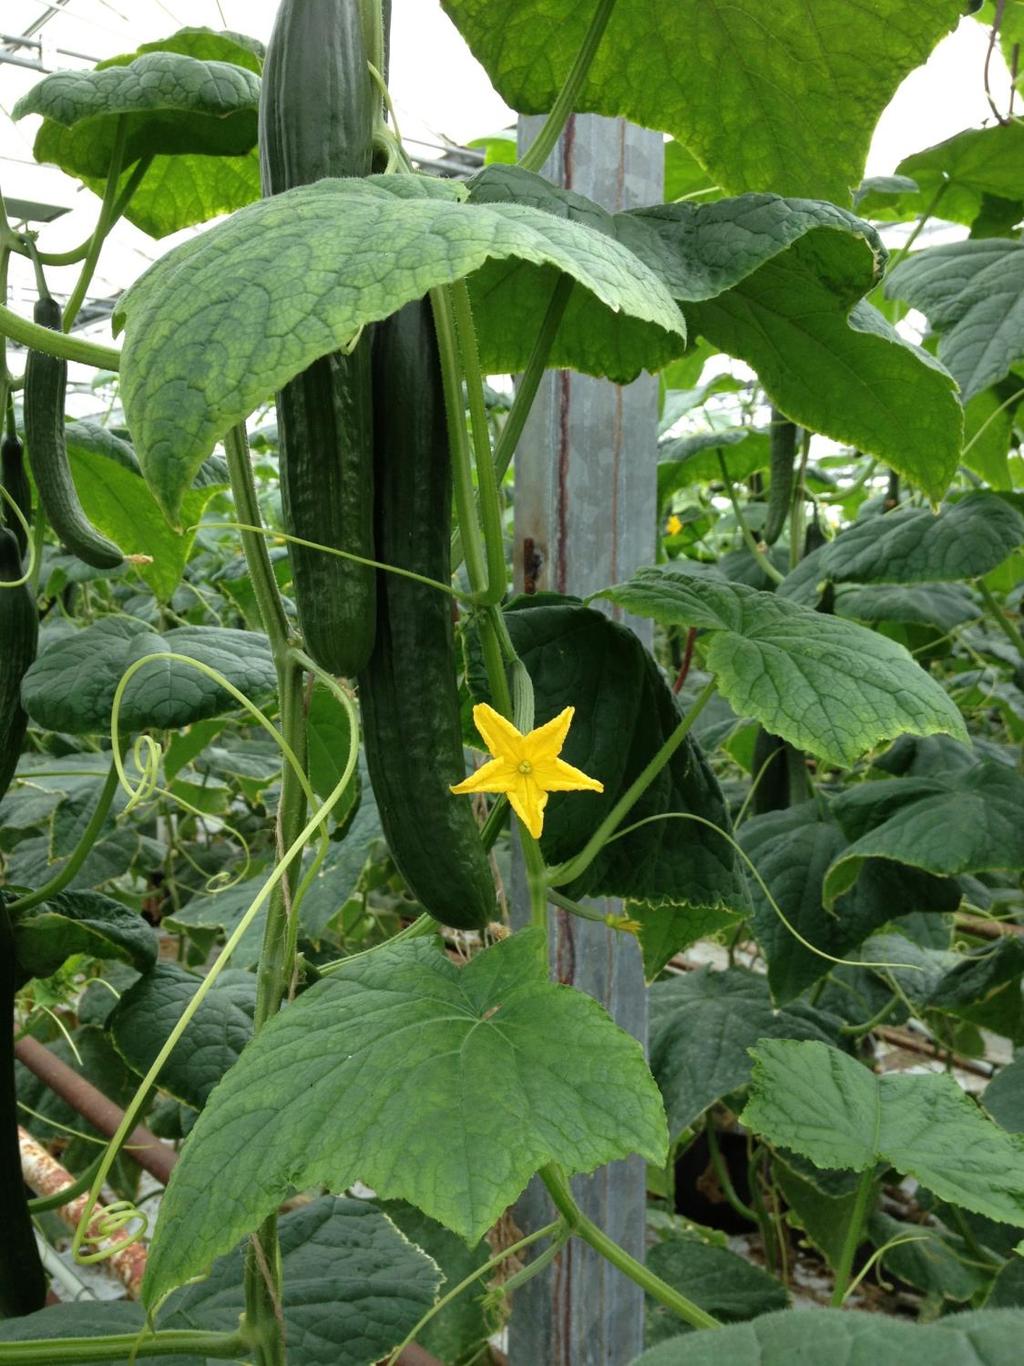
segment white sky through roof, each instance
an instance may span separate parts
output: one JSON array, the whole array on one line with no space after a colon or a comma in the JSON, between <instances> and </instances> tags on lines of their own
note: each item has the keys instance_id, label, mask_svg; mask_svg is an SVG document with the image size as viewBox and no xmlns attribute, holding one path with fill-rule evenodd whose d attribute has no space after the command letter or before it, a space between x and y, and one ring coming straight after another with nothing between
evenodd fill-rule
<instances>
[{"instance_id":1,"label":"white sky through roof","mask_svg":"<svg viewBox=\"0 0 1024 1366\"><path fill-rule=\"evenodd\" d=\"M393 0L392 89L403 134L409 141L463 141L507 127L513 116L496 94L436 0ZM97 59L125 51L190 24L233 29L267 40L278 0L66 0L0 0L0 34L23 34L48 11L54 11L38 33L47 67L84 65L81 60L59 54L58 48ZM989 33L977 23L965 17L956 33L939 45L928 64L906 80L878 125L868 164L868 174L889 173L904 156L993 118L984 94L983 71ZM41 241L47 249L58 251L78 244L91 230L99 200L52 168L37 168L30 154L37 118L14 125L8 115L16 99L39 78L39 73L5 63L0 66L0 181L6 194L71 205L73 210L44 230ZM130 225L121 222L106 245L90 293L95 298L116 293L177 238L155 242ZM17 258L12 269L13 304L22 309L31 300L31 274ZM1005 110L1010 79L998 50L992 62L993 97ZM53 271L54 290L65 293L73 284L74 270Z\"/></svg>"}]
</instances>

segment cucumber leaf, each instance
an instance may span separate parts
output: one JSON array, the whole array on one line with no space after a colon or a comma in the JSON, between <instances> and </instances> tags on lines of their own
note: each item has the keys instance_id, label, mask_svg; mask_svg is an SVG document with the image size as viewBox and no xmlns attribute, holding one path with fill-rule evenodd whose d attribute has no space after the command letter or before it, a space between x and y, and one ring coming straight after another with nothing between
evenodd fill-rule
<instances>
[{"instance_id":1,"label":"cucumber leaf","mask_svg":"<svg viewBox=\"0 0 1024 1366\"><path fill-rule=\"evenodd\" d=\"M404 1198L475 1244L541 1165L556 1159L571 1172L586 1171L636 1151L656 1164L666 1160L667 1134L661 1100L638 1043L616 1027L594 999L547 981L542 932L526 930L485 950L459 969L435 945L420 941L383 945L317 983L266 1024L221 1083L216 1102L200 1115L166 1191L150 1252L143 1294L148 1305L205 1268L270 1213L293 1186L344 1189L361 1178L385 1198Z\"/></svg>"},{"instance_id":2,"label":"cucumber leaf","mask_svg":"<svg viewBox=\"0 0 1024 1366\"><path fill-rule=\"evenodd\" d=\"M574 302L554 342L550 362L627 382L645 368L656 369L683 349L683 318L660 280L626 248L604 234L524 204L471 204L463 184L417 176L377 176L359 180L324 180L252 205L158 260L119 300L114 325L127 331L120 372L125 409L146 478L170 518L177 519L190 480L219 437L314 360L350 342L360 327L383 318L437 286L472 275L493 258L515 258L531 265L498 330L481 326L481 361L490 371L514 370L531 345L559 271L578 281ZM525 335L517 324L525 318L531 328Z\"/></svg>"},{"instance_id":3,"label":"cucumber leaf","mask_svg":"<svg viewBox=\"0 0 1024 1366\"><path fill-rule=\"evenodd\" d=\"M810 1039L831 1043L838 1038L839 1020L801 1003L779 1009L774 1008L765 977L740 968L717 971L707 967L656 983L650 988L650 1066L663 1094L673 1138L692 1125L710 1105L749 1082L753 1066L749 1051L758 1040L772 1037Z\"/></svg>"},{"instance_id":4,"label":"cucumber leaf","mask_svg":"<svg viewBox=\"0 0 1024 1366\"><path fill-rule=\"evenodd\" d=\"M251 1036L256 999L256 975L239 969L228 969L221 974L193 1017L160 1074L159 1085L178 1100L199 1110L205 1104L210 1092L237 1059ZM160 963L146 973L124 994L108 1018L107 1027L116 1048L127 1064L140 1076L147 1072L203 980L174 963Z\"/></svg>"},{"instance_id":5,"label":"cucumber leaf","mask_svg":"<svg viewBox=\"0 0 1024 1366\"><path fill-rule=\"evenodd\" d=\"M180 627L160 635L144 622L127 616L110 616L63 639L40 655L26 674L22 686L23 703L30 716L45 728L75 734L108 732L115 690L131 662L161 651L177 653L216 669L247 697L257 702L274 694L276 677L266 638L258 633L215 627ZM137 670L125 690L120 716L120 727L128 732L150 728L176 728L238 707L235 701L225 690L191 665L175 660L157 659Z\"/></svg>"},{"instance_id":6,"label":"cucumber leaf","mask_svg":"<svg viewBox=\"0 0 1024 1366\"><path fill-rule=\"evenodd\" d=\"M824 886L826 906L855 882L865 858L896 861L943 877L993 869L1016 869L1024 867L1024 823L1020 818L1024 805L1024 779L1005 763L988 760L950 777L905 777L896 782L884 780L861 783L838 795L832 802L832 811L852 842L829 867Z\"/></svg>"},{"instance_id":7,"label":"cucumber leaf","mask_svg":"<svg viewBox=\"0 0 1024 1366\"><path fill-rule=\"evenodd\" d=\"M939 0L909 9L898 0L874 0L868 9L850 0L835 0L811 21L803 0L775 0L769 7L754 0L676 0L675 4L652 6L645 0L618 0L574 108L578 111L621 117L673 134L710 172L710 180L730 192L769 188L845 202L861 176L874 126L904 76L926 59L933 46L959 22L963 6L955 0ZM522 0L500 7L483 0L443 0L444 6L505 101L521 113L547 114L567 77L597 6L566 0Z\"/></svg>"},{"instance_id":8,"label":"cucumber leaf","mask_svg":"<svg viewBox=\"0 0 1024 1366\"><path fill-rule=\"evenodd\" d=\"M648 1350L635 1360L632 1366L720 1366L724 1360L731 1366L791 1366L799 1360L819 1366L846 1366L850 1363L870 1362L874 1366L899 1366L927 1362L929 1366L992 1366L997 1362L1012 1362L1019 1352L1020 1338L1024 1330L1024 1313L1010 1310L957 1313L929 1324L914 1324L876 1313L845 1310L809 1309L768 1314L749 1323L730 1325L717 1332L686 1335Z\"/></svg>"},{"instance_id":9,"label":"cucumber leaf","mask_svg":"<svg viewBox=\"0 0 1024 1366\"><path fill-rule=\"evenodd\" d=\"M899 263L886 280L886 296L902 300L924 313L939 336L938 357L958 382L964 404L1009 373L1011 366L1024 356L1024 243L1017 240L994 237L954 242L916 252Z\"/></svg>"},{"instance_id":10,"label":"cucumber leaf","mask_svg":"<svg viewBox=\"0 0 1024 1366\"><path fill-rule=\"evenodd\" d=\"M1024 1138L1006 1133L989 1120L950 1074L889 1074L877 1076L861 1063L823 1042L763 1039L752 1052L754 1063L750 1096L740 1119L756 1133L809 1159L815 1166L862 1172L883 1164L913 1177L940 1198L1017 1227L1024 1222Z\"/></svg>"},{"instance_id":11,"label":"cucumber leaf","mask_svg":"<svg viewBox=\"0 0 1024 1366\"><path fill-rule=\"evenodd\" d=\"M33 87L15 107L14 117L33 112L44 116L33 148L37 161L54 164L103 195L118 118L127 118L127 134L122 189L140 156L153 157L125 212L125 217L155 238L236 209L260 197L259 163L256 148L261 45L243 35L185 28L172 36L102 62L93 70L54 73Z\"/></svg>"},{"instance_id":12,"label":"cucumber leaf","mask_svg":"<svg viewBox=\"0 0 1024 1366\"><path fill-rule=\"evenodd\" d=\"M71 955L84 954L100 959L119 959L143 971L152 968L156 960L157 939L153 930L139 914L109 897L94 891L64 891L16 916L13 922L15 953L18 971L23 980L33 977L48 977L57 971Z\"/></svg>"},{"instance_id":13,"label":"cucumber leaf","mask_svg":"<svg viewBox=\"0 0 1024 1366\"><path fill-rule=\"evenodd\" d=\"M901 646L867 629L742 585L691 575L674 567L641 569L631 580L600 593L629 611L667 625L692 626L707 632L704 648L705 666L716 675L719 689L738 714L753 716L769 731L839 766L848 766L873 745L907 731L920 734L943 732L967 740L966 729L954 703Z\"/></svg>"}]
</instances>

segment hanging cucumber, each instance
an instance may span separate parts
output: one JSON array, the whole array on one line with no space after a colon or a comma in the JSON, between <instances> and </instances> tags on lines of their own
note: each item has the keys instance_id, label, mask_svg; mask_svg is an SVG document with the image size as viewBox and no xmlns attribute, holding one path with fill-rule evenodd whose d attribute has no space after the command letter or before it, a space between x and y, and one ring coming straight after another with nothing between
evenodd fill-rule
<instances>
[{"instance_id":1,"label":"hanging cucumber","mask_svg":"<svg viewBox=\"0 0 1024 1366\"><path fill-rule=\"evenodd\" d=\"M31 491L24 463L23 445L16 434L8 433L0 444L0 482L30 525L32 514ZM13 533L18 544L21 557L25 555L27 548L27 536L18 518L5 500L0 519Z\"/></svg>"},{"instance_id":2,"label":"hanging cucumber","mask_svg":"<svg viewBox=\"0 0 1024 1366\"><path fill-rule=\"evenodd\" d=\"M369 175L375 122L380 101L369 78L358 0L283 0L276 18L263 71L259 115L262 189L267 196L326 177ZM286 385L277 397L282 498L286 529L291 535L374 559L372 524L372 422L369 339L362 338L351 353L323 357ZM308 651L321 666L337 674L354 675L365 665L373 645L376 573L366 566L294 544L290 547L296 608Z\"/></svg>"},{"instance_id":3,"label":"hanging cucumber","mask_svg":"<svg viewBox=\"0 0 1024 1366\"><path fill-rule=\"evenodd\" d=\"M27 726L27 716L21 705L20 694L22 679L35 658L38 640L38 615L31 591L25 584L15 587L6 586L22 577L22 557L15 535L6 528L0 528L0 800L4 796L20 756Z\"/></svg>"},{"instance_id":4,"label":"hanging cucumber","mask_svg":"<svg viewBox=\"0 0 1024 1366\"><path fill-rule=\"evenodd\" d=\"M18 1116L14 1066L14 1004L16 984L14 941L6 906L0 894L0 1317L18 1317L32 1313L44 1307L47 1285L36 1242L22 1178L17 1128Z\"/></svg>"},{"instance_id":5,"label":"hanging cucumber","mask_svg":"<svg viewBox=\"0 0 1024 1366\"><path fill-rule=\"evenodd\" d=\"M72 477L65 439L65 402L67 363L62 359L29 350L25 368L24 411L25 433L30 467L44 512L55 533L68 550L89 565L102 569L115 568L123 562L122 551L92 526L81 507ZM37 324L59 331L61 327L61 309L53 298L40 298L35 305L34 319Z\"/></svg>"},{"instance_id":6,"label":"hanging cucumber","mask_svg":"<svg viewBox=\"0 0 1024 1366\"><path fill-rule=\"evenodd\" d=\"M452 796L448 785L463 779L464 770L451 603L440 591L395 574L381 573L378 589L376 643L369 664L359 679L366 759L383 826L394 860L413 894L438 921L461 928L480 928L496 916L494 884L469 803ZM373 345L376 536L380 560L445 583L450 581L451 471L437 347L430 308L425 301L409 305L377 327Z\"/></svg>"},{"instance_id":7,"label":"hanging cucumber","mask_svg":"<svg viewBox=\"0 0 1024 1366\"><path fill-rule=\"evenodd\" d=\"M781 534L789 514L794 482L794 470L798 428L776 409L771 409L770 458L770 472L771 476L767 514L762 538L767 545L773 545Z\"/></svg>"}]
</instances>

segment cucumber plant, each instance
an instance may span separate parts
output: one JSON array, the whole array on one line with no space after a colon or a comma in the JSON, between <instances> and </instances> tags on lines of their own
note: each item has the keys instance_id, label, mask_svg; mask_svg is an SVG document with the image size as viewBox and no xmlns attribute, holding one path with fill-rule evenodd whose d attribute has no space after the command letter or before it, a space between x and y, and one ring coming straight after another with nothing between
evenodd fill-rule
<instances>
[{"instance_id":1,"label":"cucumber plant","mask_svg":"<svg viewBox=\"0 0 1024 1366\"><path fill-rule=\"evenodd\" d=\"M0 208L0 279L30 261L40 297L32 320L1 302L4 515L0 544L0 838L6 1073L0 1153L5 1222L0 1363L177 1358L370 1366L415 1342L454 1366L481 1359L524 1285L580 1240L645 1292L649 1366L754 1350L765 1363L870 1350L879 1361L1014 1361L1024 1314L1016 1248L1024 1228L1022 887L1024 501L1019 450L1024 344L1016 304L1023 192L1014 121L964 133L857 191L872 128L894 87L960 18L954 0L908 11L891 0L810 34L797 0L758 16L759 83L697 0L651 18L640 0L444 3L506 101L548 118L517 165L500 139L468 180L443 179L409 160L386 84L389 8L375 0L282 1L268 50L239 34L188 28L89 72L43 78L13 110L41 116L35 150L102 196L95 230L78 251L58 253ZM544 372L556 367L627 384L645 370L661 375L657 561L584 601L544 588L543 565L513 594L506 504L515 455ZM575 111L628 116L665 133L668 202L614 214L538 174ZM71 1238L80 1261L146 1250L140 1302L42 1307L53 1224L20 1183L17 1122L56 1147L85 1199ZM551 981L547 931L552 910L594 921L641 956L650 987L650 1056L585 994ZM160 256L116 303L117 348L68 334L111 231L122 215L156 237L222 218ZM637 1153L648 1163L650 1249L642 1262L581 1210L569 1178ZM115 1133L96 1131L31 1072L33 1038L117 1102ZM151 1229L130 1138L139 1120L181 1146ZM510 1235L505 1213L535 1175L551 1197L550 1222ZM66 419L67 364L102 370L95 418ZM793 1260L827 1286L816 1311L792 1310ZM918 347L895 328L911 306L933 329ZM883 232L913 225L890 273ZM933 217L960 228L954 242L925 246ZM608 613L650 620L652 648ZM912 1322L853 1310L871 1297ZM56 280L74 268L61 330ZM747 1233L748 1260L725 1244L726 1229ZM511 400L485 380L516 373ZM510 931L510 895L529 923Z\"/></svg>"}]
</instances>

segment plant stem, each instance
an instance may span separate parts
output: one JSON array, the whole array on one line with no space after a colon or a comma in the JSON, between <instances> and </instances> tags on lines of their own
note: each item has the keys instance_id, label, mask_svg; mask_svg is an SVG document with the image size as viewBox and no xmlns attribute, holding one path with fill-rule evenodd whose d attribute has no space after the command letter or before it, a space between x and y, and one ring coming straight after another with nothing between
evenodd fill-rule
<instances>
[{"instance_id":1,"label":"plant stem","mask_svg":"<svg viewBox=\"0 0 1024 1366\"><path fill-rule=\"evenodd\" d=\"M563 1225L563 1220L559 1218L528 1235L496 1254L451 1289L420 1318L401 1343L396 1346L384 1366L394 1366L404 1349L411 1343L426 1324L474 1282L487 1275L511 1257L536 1242L548 1236L557 1236Z\"/></svg>"},{"instance_id":2,"label":"plant stem","mask_svg":"<svg viewBox=\"0 0 1024 1366\"><path fill-rule=\"evenodd\" d=\"M119 350L84 341L39 325L23 318L0 302L0 334L15 342L41 353L115 372L119 371L121 354Z\"/></svg>"},{"instance_id":3,"label":"plant stem","mask_svg":"<svg viewBox=\"0 0 1024 1366\"><path fill-rule=\"evenodd\" d=\"M874 1183L874 1166L869 1166L861 1175L836 1270L835 1283L829 1306L841 1309L847 1293L854 1256L862 1238L863 1228Z\"/></svg>"},{"instance_id":4,"label":"plant stem","mask_svg":"<svg viewBox=\"0 0 1024 1366\"><path fill-rule=\"evenodd\" d=\"M615 0L598 0L582 43L569 73L537 137L518 162L520 166L530 171L539 172L547 160L574 109L615 6Z\"/></svg>"},{"instance_id":5,"label":"plant stem","mask_svg":"<svg viewBox=\"0 0 1024 1366\"><path fill-rule=\"evenodd\" d=\"M979 578L976 583L985 604L992 616L994 622L1014 646L1023 661L1024 659L1024 637L1009 619L984 581Z\"/></svg>"},{"instance_id":6,"label":"plant stem","mask_svg":"<svg viewBox=\"0 0 1024 1366\"><path fill-rule=\"evenodd\" d=\"M742 1201L735 1189L719 1144L717 1130L710 1109L705 1120L705 1131L711 1163L723 1194L731 1207L742 1217L757 1225L761 1223L755 1211Z\"/></svg>"},{"instance_id":7,"label":"plant stem","mask_svg":"<svg viewBox=\"0 0 1024 1366\"><path fill-rule=\"evenodd\" d=\"M611 1239L580 1210L573 1197L567 1177L560 1167L552 1163L542 1168L539 1174L547 1188L553 1202L574 1235L581 1238L638 1285L648 1294L695 1328L719 1328L721 1324L692 1301L668 1285Z\"/></svg>"},{"instance_id":8,"label":"plant stem","mask_svg":"<svg viewBox=\"0 0 1024 1366\"><path fill-rule=\"evenodd\" d=\"M303 706L303 670L291 651L289 628L263 535L247 531L241 533L243 548L263 625L270 642L277 674L282 737L305 766L306 733ZM282 1283L276 1215L269 1215L254 1234L246 1251L244 1277L246 1314L258 1336L256 1366L283 1366L286 1360L281 1317ZM257 991L253 1030L257 1032L280 1007L294 965L288 952L290 911L301 870L301 859L295 860L270 897L257 974ZM248 525L262 526L244 426L239 424L232 428L225 443L232 491L240 516ZM282 769L282 783L277 816L278 858L298 839L306 814L305 794L290 764Z\"/></svg>"},{"instance_id":9,"label":"plant stem","mask_svg":"<svg viewBox=\"0 0 1024 1366\"><path fill-rule=\"evenodd\" d=\"M451 304L447 290L439 287L429 291L438 343L452 463L454 495L459 526L461 531L468 577L473 594L484 594L487 584L487 563L480 527L476 517L470 446L466 428L458 344Z\"/></svg>"},{"instance_id":10,"label":"plant stem","mask_svg":"<svg viewBox=\"0 0 1024 1366\"><path fill-rule=\"evenodd\" d=\"M715 690L715 682L712 678L703 688L675 729L599 825L582 850L570 860L548 870L548 884L554 887L563 886L573 881L585 871L652 781L671 759L688 734Z\"/></svg>"},{"instance_id":11,"label":"plant stem","mask_svg":"<svg viewBox=\"0 0 1024 1366\"><path fill-rule=\"evenodd\" d=\"M117 121L105 188L99 215L81 271L64 311L63 328L65 333L70 332L95 271L103 244L115 221L114 216L118 198L118 184L122 169L128 124L126 115L121 114Z\"/></svg>"},{"instance_id":12,"label":"plant stem","mask_svg":"<svg viewBox=\"0 0 1024 1366\"><path fill-rule=\"evenodd\" d=\"M541 327L524 370L517 381L515 396L495 445L493 459L494 476L497 484L503 479L515 454L548 362L552 345L572 294L575 282L571 276L561 275L556 283ZM454 571L463 559L461 533L457 530L452 539L451 563Z\"/></svg>"},{"instance_id":13,"label":"plant stem","mask_svg":"<svg viewBox=\"0 0 1024 1366\"><path fill-rule=\"evenodd\" d=\"M56 1363L108 1362L112 1358L134 1359L138 1357L182 1356L234 1360L251 1355L253 1343L250 1336L242 1332L228 1333L197 1330L166 1330L147 1336L142 1331L100 1336L0 1342L0 1365L5 1366L52 1366Z\"/></svg>"},{"instance_id":14,"label":"plant stem","mask_svg":"<svg viewBox=\"0 0 1024 1366\"><path fill-rule=\"evenodd\" d=\"M725 488L744 542L757 563L772 582L777 584L782 582L785 576L776 567L759 546L746 522L741 509L722 452L718 451L718 459Z\"/></svg>"},{"instance_id":15,"label":"plant stem","mask_svg":"<svg viewBox=\"0 0 1024 1366\"><path fill-rule=\"evenodd\" d=\"M106 183L100 211L78 279L64 310L64 332L70 332L94 275L106 237L117 220L117 184L122 176L122 166L124 162L124 145L128 132L128 115L119 115L111 152L111 163L106 171Z\"/></svg>"},{"instance_id":16,"label":"plant stem","mask_svg":"<svg viewBox=\"0 0 1024 1366\"><path fill-rule=\"evenodd\" d=\"M468 289L464 280L459 280L449 287L453 318L469 405L480 514L483 530L487 575L485 602L490 605L501 601L507 585L499 492L491 450L483 391L483 381Z\"/></svg>"},{"instance_id":17,"label":"plant stem","mask_svg":"<svg viewBox=\"0 0 1024 1366\"><path fill-rule=\"evenodd\" d=\"M58 873L47 883L10 904L9 909L13 915L30 909L62 891L71 881L84 863L106 819L119 783L117 765L112 761L95 807L87 825L74 850Z\"/></svg>"},{"instance_id":18,"label":"plant stem","mask_svg":"<svg viewBox=\"0 0 1024 1366\"><path fill-rule=\"evenodd\" d=\"M944 179L940 184L918 220L906 241L890 259L887 264L887 270L891 271L909 252L924 227L933 215L951 182Z\"/></svg>"}]
</instances>

